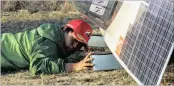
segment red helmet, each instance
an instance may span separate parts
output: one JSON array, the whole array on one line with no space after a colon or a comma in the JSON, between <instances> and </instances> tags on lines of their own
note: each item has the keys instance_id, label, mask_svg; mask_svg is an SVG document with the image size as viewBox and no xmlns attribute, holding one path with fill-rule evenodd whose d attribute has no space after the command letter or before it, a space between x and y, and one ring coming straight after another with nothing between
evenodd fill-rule
<instances>
[{"instance_id":1,"label":"red helmet","mask_svg":"<svg viewBox=\"0 0 174 86\"><path fill-rule=\"evenodd\" d=\"M69 20L68 24L64 25L67 27L71 28L74 32L74 36L78 41L86 44L87 45L90 38L93 30L92 29L90 25L86 22L80 19L75 19L70 21Z\"/></svg>"},{"instance_id":2,"label":"red helmet","mask_svg":"<svg viewBox=\"0 0 174 86\"><path fill-rule=\"evenodd\" d=\"M89 39L90 39L92 31L93 31L90 25L84 21L79 19L74 19L76 20L72 20L67 23L69 24L65 24L67 25L65 26L70 28L74 31L74 35L77 40L83 43L87 44Z\"/></svg>"}]
</instances>

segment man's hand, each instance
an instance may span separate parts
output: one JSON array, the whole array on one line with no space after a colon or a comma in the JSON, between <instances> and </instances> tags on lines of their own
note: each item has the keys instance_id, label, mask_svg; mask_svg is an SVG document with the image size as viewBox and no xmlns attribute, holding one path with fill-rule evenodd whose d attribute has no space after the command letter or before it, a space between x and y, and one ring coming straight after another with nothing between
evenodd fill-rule
<instances>
[{"instance_id":1,"label":"man's hand","mask_svg":"<svg viewBox=\"0 0 174 86\"><path fill-rule=\"evenodd\" d=\"M88 70L94 69L93 68L93 64L90 62L94 59L90 58L90 55L93 53L91 52L87 54L85 58L81 61L77 63L66 63L66 71L68 72L75 71Z\"/></svg>"}]
</instances>

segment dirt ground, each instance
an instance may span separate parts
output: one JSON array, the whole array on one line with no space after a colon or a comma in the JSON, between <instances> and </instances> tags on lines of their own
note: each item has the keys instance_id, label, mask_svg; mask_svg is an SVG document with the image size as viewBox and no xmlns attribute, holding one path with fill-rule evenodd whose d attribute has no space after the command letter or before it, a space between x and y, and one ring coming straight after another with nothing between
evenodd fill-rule
<instances>
[{"instance_id":1,"label":"dirt ground","mask_svg":"<svg viewBox=\"0 0 174 86\"><path fill-rule=\"evenodd\" d=\"M26 70L14 72L9 73L1 74L1 79L0 81L2 85L61 85L88 85L136 85L136 83L123 68L118 70L106 71L83 71L79 72L65 73L49 75L43 75L33 76L28 72L30 71ZM82 15L78 12L74 10L72 11L64 11L67 9L59 11L54 11L46 12L42 11L34 13L31 13L26 10L19 10L15 12L2 12L1 15L1 33L9 32L14 33L28 29L36 27L44 23L52 23L54 24L59 23L66 22L66 19L76 18L80 18ZM164 85L174 84L174 75L173 73L174 69L174 65L169 65L164 75L161 84ZM97 34L100 32L96 29L93 34ZM100 50L105 51L105 49L98 49ZM72 9L70 5L68 9L70 8Z\"/></svg>"}]
</instances>

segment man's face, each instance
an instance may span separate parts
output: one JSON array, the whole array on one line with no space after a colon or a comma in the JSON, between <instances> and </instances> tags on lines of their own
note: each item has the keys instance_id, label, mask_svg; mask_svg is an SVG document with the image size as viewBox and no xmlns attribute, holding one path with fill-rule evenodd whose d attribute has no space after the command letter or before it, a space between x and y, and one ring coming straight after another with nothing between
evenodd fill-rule
<instances>
[{"instance_id":1,"label":"man's face","mask_svg":"<svg viewBox=\"0 0 174 86\"><path fill-rule=\"evenodd\" d=\"M65 50L67 54L71 54L81 49L81 48L84 44L80 42L73 37L74 32L72 31L67 32L69 33L65 33L65 41L64 42Z\"/></svg>"}]
</instances>

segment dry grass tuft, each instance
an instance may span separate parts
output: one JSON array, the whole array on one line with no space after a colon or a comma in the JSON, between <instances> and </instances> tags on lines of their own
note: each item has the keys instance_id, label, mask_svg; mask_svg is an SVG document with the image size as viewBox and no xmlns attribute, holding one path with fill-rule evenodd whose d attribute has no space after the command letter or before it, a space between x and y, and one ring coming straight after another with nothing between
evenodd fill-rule
<instances>
[{"instance_id":1,"label":"dry grass tuft","mask_svg":"<svg viewBox=\"0 0 174 86\"><path fill-rule=\"evenodd\" d=\"M120 84L118 85L132 84L136 84L134 80L129 76L127 72L122 69L118 70L110 71L96 71L98 72L91 71L83 71L79 72L65 73L58 74L48 75L32 76L28 71L23 71L17 72L14 74L2 75L1 80L2 85L8 84L9 85L19 85L17 84L24 85L83 85L106 85L110 84L115 85Z\"/></svg>"}]
</instances>

